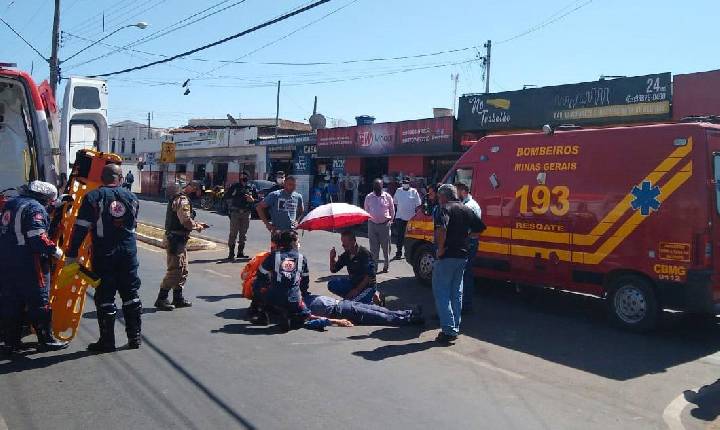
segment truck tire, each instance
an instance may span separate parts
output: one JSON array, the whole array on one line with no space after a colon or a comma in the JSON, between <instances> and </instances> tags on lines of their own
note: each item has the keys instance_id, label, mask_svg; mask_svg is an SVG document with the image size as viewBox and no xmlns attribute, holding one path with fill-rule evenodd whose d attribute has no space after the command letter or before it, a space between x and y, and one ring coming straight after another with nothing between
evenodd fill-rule
<instances>
[{"instance_id":1,"label":"truck tire","mask_svg":"<svg viewBox=\"0 0 720 430\"><path fill-rule=\"evenodd\" d=\"M655 292L650 282L641 277L633 275L622 275L612 281L609 288L608 303L610 317L614 324L624 329L636 332L646 332L654 329L658 322L661 311Z\"/></svg>"},{"instance_id":2,"label":"truck tire","mask_svg":"<svg viewBox=\"0 0 720 430\"><path fill-rule=\"evenodd\" d=\"M413 263L412 265L415 276L423 285L431 286L432 282L432 270L435 259L435 252L432 245L425 243L418 247L418 248L413 254Z\"/></svg>"}]
</instances>

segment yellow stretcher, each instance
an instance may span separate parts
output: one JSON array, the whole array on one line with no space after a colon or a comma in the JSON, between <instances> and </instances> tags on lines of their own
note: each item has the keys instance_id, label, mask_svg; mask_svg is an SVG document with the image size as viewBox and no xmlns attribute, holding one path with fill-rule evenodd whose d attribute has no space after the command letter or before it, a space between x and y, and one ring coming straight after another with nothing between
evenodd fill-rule
<instances>
[{"instance_id":1,"label":"yellow stretcher","mask_svg":"<svg viewBox=\"0 0 720 430\"><path fill-rule=\"evenodd\" d=\"M53 335L64 341L71 341L75 336L81 319L88 286L95 288L102 282L91 270L91 235L88 235L79 250L77 263L66 266L64 257L57 261L51 278L50 305L53 312L52 317ZM123 160L117 155L88 149L84 149L77 152L75 163L64 192L72 196L73 200L64 204L54 215L53 223L57 225L51 238L65 253L69 249L72 232L82 200L87 193L101 186L101 173L104 166L115 163L119 164Z\"/></svg>"}]
</instances>

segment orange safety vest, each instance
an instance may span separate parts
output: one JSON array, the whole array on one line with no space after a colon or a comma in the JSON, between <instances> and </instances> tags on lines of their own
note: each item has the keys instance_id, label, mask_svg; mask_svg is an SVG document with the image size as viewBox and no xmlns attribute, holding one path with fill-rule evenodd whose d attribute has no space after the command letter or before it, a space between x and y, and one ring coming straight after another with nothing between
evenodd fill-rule
<instances>
[{"instance_id":1,"label":"orange safety vest","mask_svg":"<svg viewBox=\"0 0 720 430\"><path fill-rule=\"evenodd\" d=\"M264 261L271 253L268 251L264 251L257 254L246 264L241 273L242 287L242 296L248 299L252 299L253 295L253 284L257 275L257 271Z\"/></svg>"}]
</instances>

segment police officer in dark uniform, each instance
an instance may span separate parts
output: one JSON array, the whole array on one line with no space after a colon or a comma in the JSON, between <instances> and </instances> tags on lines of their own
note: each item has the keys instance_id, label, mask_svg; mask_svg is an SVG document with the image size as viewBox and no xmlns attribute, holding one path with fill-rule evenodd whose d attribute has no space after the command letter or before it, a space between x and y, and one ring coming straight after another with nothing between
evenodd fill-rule
<instances>
[{"instance_id":1,"label":"police officer in dark uniform","mask_svg":"<svg viewBox=\"0 0 720 430\"><path fill-rule=\"evenodd\" d=\"M282 315L281 324L286 331L293 326L299 326L306 320L310 313L303 300L303 296L308 294L309 282L309 273L307 261L297 250L297 233L291 229L274 233L273 240L277 247L263 262L257 273L254 289L254 296L259 297L264 304L280 311ZM260 320L267 324L267 312L263 309Z\"/></svg>"},{"instance_id":2,"label":"police officer in dark uniform","mask_svg":"<svg viewBox=\"0 0 720 430\"><path fill-rule=\"evenodd\" d=\"M253 204L257 201L258 197L256 190L252 186L248 185L249 174L243 170L240 176L239 182L233 184L225 194L224 197L228 202L230 225L230 229L228 241L229 254L227 259L232 260L235 258L235 242L237 238L237 258L249 258L244 254L246 240L250 222L250 217Z\"/></svg>"},{"instance_id":3,"label":"police officer in dark uniform","mask_svg":"<svg viewBox=\"0 0 720 430\"><path fill-rule=\"evenodd\" d=\"M138 293L141 283L137 273L139 264L137 258L136 237L135 233L139 203L134 194L122 187L122 173L119 165L109 164L103 168L101 178L103 186L88 193L83 199L72 235L70 247L65 263L70 264L76 261L79 249L88 232L92 230L92 269L101 279L101 283L95 292L94 300L96 305L100 336L98 341L88 345L87 350L95 352L110 352L116 350L114 326L116 315L115 295L120 293L129 349L138 349L141 344L141 321L142 305Z\"/></svg>"},{"instance_id":4,"label":"police officer in dark uniform","mask_svg":"<svg viewBox=\"0 0 720 430\"><path fill-rule=\"evenodd\" d=\"M51 326L52 316L49 304L50 276L51 257L62 258L62 250L48 238L49 221L46 207L57 198L57 190L53 184L34 180L29 185L21 187L21 194L7 203L2 213L0 225L0 271L3 277L0 287L2 291L2 312L5 337L4 341L9 353L22 348L22 310L27 306L28 316L38 336L38 350L43 351L64 349L68 344L53 339Z\"/></svg>"}]
</instances>

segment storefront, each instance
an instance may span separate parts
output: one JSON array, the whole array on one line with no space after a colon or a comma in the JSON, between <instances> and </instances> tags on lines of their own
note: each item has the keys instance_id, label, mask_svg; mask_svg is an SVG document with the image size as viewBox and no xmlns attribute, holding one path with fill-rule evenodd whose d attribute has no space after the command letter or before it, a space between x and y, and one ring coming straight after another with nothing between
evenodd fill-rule
<instances>
[{"instance_id":1,"label":"storefront","mask_svg":"<svg viewBox=\"0 0 720 430\"><path fill-rule=\"evenodd\" d=\"M416 187L423 189L428 184L441 179L460 155L459 147L454 140L454 117L441 117L417 120L318 130L318 156L335 159L337 164L342 164L343 175L355 183L344 187L358 189L352 201L359 202L370 189L371 183L375 178L382 178L389 191L394 191L402 177L408 176Z\"/></svg>"}]
</instances>

